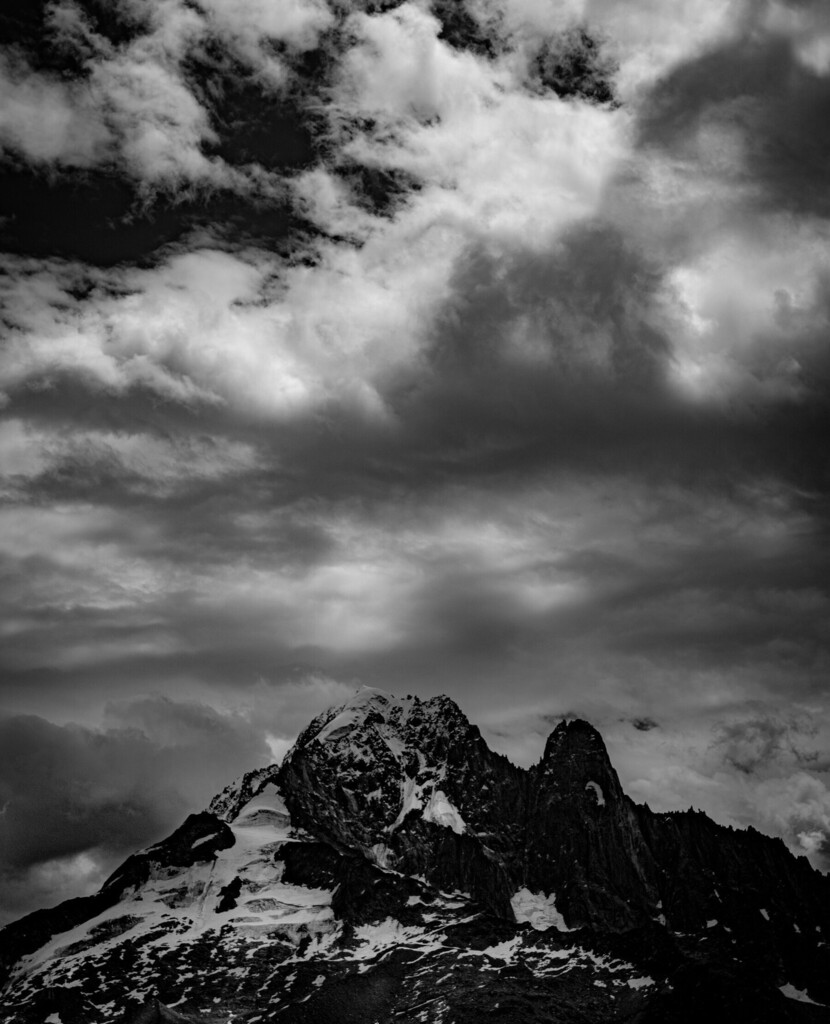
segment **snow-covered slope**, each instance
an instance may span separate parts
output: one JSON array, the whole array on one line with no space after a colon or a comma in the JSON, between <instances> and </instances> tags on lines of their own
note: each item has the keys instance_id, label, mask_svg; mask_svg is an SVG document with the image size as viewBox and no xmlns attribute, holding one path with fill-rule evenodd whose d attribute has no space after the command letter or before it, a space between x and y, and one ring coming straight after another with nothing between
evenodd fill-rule
<instances>
[{"instance_id":1,"label":"snow-covered slope","mask_svg":"<svg viewBox=\"0 0 830 1024\"><path fill-rule=\"evenodd\" d=\"M271 781L241 808L229 826L234 842L206 860L178 867L152 861L164 844L143 852L151 864L146 880L124 892L118 902L68 931L60 932L17 964L7 989L4 1022L59 1021L63 1024L128 1019L161 995L164 1006L214 1021L294 1019L285 1013L308 1007L308 1020L326 1020L344 997L353 1014L342 1019L358 1019L366 1006L403 1005L394 1014L400 1020L445 1020L460 990L472 995L491 982L507 993L516 983L501 977L511 967L539 981L572 977L570 987L582 1002L599 1005L608 998L627 997L642 981L642 972L625 960L600 954L552 934L546 945L536 933L523 933L489 922L465 892L450 892L367 865L366 877L353 879L351 899L371 912L334 916L335 890L347 886L340 854L326 856L308 835L293 827L280 792ZM410 973L392 1002L388 976L398 977L404 965ZM365 890L385 887L375 913ZM217 833L194 839L191 848L207 847ZM307 884L316 875L320 885Z\"/></svg>"}]
</instances>

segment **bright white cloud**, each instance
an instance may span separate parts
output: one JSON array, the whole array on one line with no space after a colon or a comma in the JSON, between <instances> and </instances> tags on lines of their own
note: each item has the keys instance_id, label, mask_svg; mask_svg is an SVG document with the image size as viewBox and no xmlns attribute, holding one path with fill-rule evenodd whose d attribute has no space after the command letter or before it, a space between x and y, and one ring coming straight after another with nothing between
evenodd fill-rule
<instances>
[{"instance_id":1,"label":"bright white cloud","mask_svg":"<svg viewBox=\"0 0 830 1024\"><path fill-rule=\"evenodd\" d=\"M211 161L201 153L201 145L214 139L207 113L174 70L140 53L134 55L128 53L102 63L94 71L92 82L112 132L119 142L120 152L128 167L139 180L152 184L158 182L221 181L227 174L216 161Z\"/></svg>"},{"instance_id":2,"label":"bright white cloud","mask_svg":"<svg viewBox=\"0 0 830 1024\"><path fill-rule=\"evenodd\" d=\"M269 0L201 0L200 7L207 14L211 30L221 37L226 44L236 48L248 62L273 82L283 85L287 72L266 45L270 42L279 41L300 52L310 50L318 44L321 33L334 24L334 13L324 0L281 0L280 4Z\"/></svg>"},{"instance_id":3,"label":"bright white cloud","mask_svg":"<svg viewBox=\"0 0 830 1024\"><path fill-rule=\"evenodd\" d=\"M105 160L111 155L111 138L98 109L94 91L88 84L65 82L56 77L31 72L20 59L15 60L0 52L0 146L19 152L36 163L60 162L68 166L91 167Z\"/></svg>"},{"instance_id":4,"label":"bright white cloud","mask_svg":"<svg viewBox=\"0 0 830 1024\"><path fill-rule=\"evenodd\" d=\"M429 185L397 219L414 234L429 221L461 235L532 245L549 245L558 229L596 212L603 188L625 150L627 115L581 103L564 103L553 95L540 97L524 92L509 59L494 63L468 53L459 53L437 38L440 24L411 3L386 14L354 17L353 25L359 41L343 58L340 84L334 98L335 110L353 117L380 119L384 129L349 137L344 152L380 166L397 166L413 173Z\"/></svg>"},{"instance_id":5,"label":"bright white cloud","mask_svg":"<svg viewBox=\"0 0 830 1024\"><path fill-rule=\"evenodd\" d=\"M705 401L744 398L752 402L798 398L809 385L800 358L806 343L808 356L823 317L823 288L830 266L827 229L819 223L800 226L785 218L757 219L745 233L734 232L717 240L693 262L677 266L666 278L674 289L682 311L672 335L674 351L673 371L677 385L685 393Z\"/></svg>"},{"instance_id":6,"label":"bright white cloud","mask_svg":"<svg viewBox=\"0 0 830 1024\"><path fill-rule=\"evenodd\" d=\"M307 210L328 232L362 236L362 249L324 243L317 266L284 268L260 253L244 257L206 250L171 257L159 269L113 272L108 282L129 294L111 297L102 288L83 303L61 296L53 274L72 279L72 267L22 268L8 298L22 329L5 358L4 379L11 384L58 371L78 375L111 392L146 386L173 400L217 402L272 417L302 414L336 400L379 422L390 419L384 396L387 385L419 362L435 315L450 296L451 280L471 245L549 247L565 227L597 211L605 185L624 149L627 120L623 113L516 92L509 69L452 50L437 38L439 22L409 3L386 15L353 17L357 42L345 57L334 106L343 116L387 118L393 142L375 132L354 136L343 151L362 160L403 168L426 182L391 221L360 212L346 188L321 167L298 178L294 188ZM202 157L198 145L211 134L203 111L176 73L176 59L202 27L193 12L160 18L157 30L96 67L93 78L109 98L111 119L123 137L122 152L144 181L177 177L194 180L228 173ZM281 279L280 291L262 291L276 271Z\"/></svg>"}]
</instances>

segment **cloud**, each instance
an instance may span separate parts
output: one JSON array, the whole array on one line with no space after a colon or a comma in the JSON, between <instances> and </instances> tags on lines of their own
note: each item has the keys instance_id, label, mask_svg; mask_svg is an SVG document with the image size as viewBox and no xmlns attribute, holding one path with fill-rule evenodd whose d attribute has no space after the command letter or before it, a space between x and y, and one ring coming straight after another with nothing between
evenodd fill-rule
<instances>
[{"instance_id":1,"label":"cloud","mask_svg":"<svg viewBox=\"0 0 830 1024\"><path fill-rule=\"evenodd\" d=\"M160 694L109 701L99 725L55 724L33 714L0 716L0 804L3 827L0 842L0 874L4 888L3 919L12 919L38 907L93 891L125 856L173 831L186 814L203 809L214 795L243 772L272 762L275 751L282 755L315 714L352 696L355 686L320 674L296 674L278 687L262 679L242 700L233 698L218 709L200 701L171 698Z\"/></svg>"},{"instance_id":2,"label":"cloud","mask_svg":"<svg viewBox=\"0 0 830 1024\"><path fill-rule=\"evenodd\" d=\"M786 718L769 715L759 715L754 717L724 723L719 728L715 747L719 756L739 770L747 774L767 770L772 766L810 766L819 771L830 771L830 759L822 760L819 748L819 726L808 715Z\"/></svg>"},{"instance_id":3,"label":"cloud","mask_svg":"<svg viewBox=\"0 0 830 1024\"><path fill-rule=\"evenodd\" d=\"M830 786L827 781L807 772L797 772L787 777L767 779L758 786L750 812L745 816L763 830L781 836L795 853L807 856L815 866L824 871L830 870L830 859L828 855L830 844Z\"/></svg>"},{"instance_id":4,"label":"cloud","mask_svg":"<svg viewBox=\"0 0 830 1024\"><path fill-rule=\"evenodd\" d=\"M189 77L189 62L201 60L215 38L220 38L246 72L259 75L259 91L274 96L286 87L291 68L273 53L273 44L284 43L297 53L311 48L333 17L323 3L295 1L275 20L266 5L243 5L217 1L197 7L174 0L124 6L111 15L123 33L116 46L72 0L50 5L39 46L76 64L76 74L68 80L37 66L36 55L20 47L0 55L0 80L3 84L3 108L0 114L0 145L36 164L64 169L119 165L146 195L195 186L274 195L277 184L255 164L237 168L208 151L220 141L213 122L211 92L203 93Z\"/></svg>"},{"instance_id":5,"label":"cloud","mask_svg":"<svg viewBox=\"0 0 830 1024\"><path fill-rule=\"evenodd\" d=\"M748 807L742 816L744 823L751 823L770 834L781 837L795 854L808 857L813 865L824 871L830 869L828 850L830 843L830 787L826 776L822 778L810 772L800 771L783 777L769 778L759 782L747 801Z\"/></svg>"},{"instance_id":6,"label":"cloud","mask_svg":"<svg viewBox=\"0 0 830 1024\"><path fill-rule=\"evenodd\" d=\"M223 480L226 486L235 478L248 474L257 466L257 456L253 446L219 437L191 436L159 436L147 433L79 429L63 435L20 419L10 419L0 423L0 472L6 480L6 497L20 495L21 489L44 494L72 490L114 488L130 494L169 495L205 481Z\"/></svg>"},{"instance_id":7,"label":"cloud","mask_svg":"<svg viewBox=\"0 0 830 1024\"><path fill-rule=\"evenodd\" d=\"M830 768L826 756L828 728L824 704L800 700L793 694L784 712L770 702L748 699L723 706L722 714L713 718L706 713L704 701L690 714L672 718L658 730L640 733L635 743L612 732L610 746L628 791L635 799L648 801L654 810L667 810L690 805L702 809L724 824L741 827L752 826L783 839L795 854L807 856L818 869L827 870L826 845L830 799Z\"/></svg>"},{"instance_id":8,"label":"cloud","mask_svg":"<svg viewBox=\"0 0 830 1024\"><path fill-rule=\"evenodd\" d=\"M277 66L269 43L282 42L292 50L302 53L313 49L318 44L321 34L332 26L336 17L325 0L290 0L277 9L265 0L242 2L238 0L203 0L200 6L207 16L211 31L228 46L237 48L253 67L274 73ZM276 72L275 78L278 82L283 74Z\"/></svg>"},{"instance_id":9,"label":"cloud","mask_svg":"<svg viewBox=\"0 0 830 1024\"><path fill-rule=\"evenodd\" d=\"M54 76L33 74L18 54L0 54L0 144L18 151L37 163L47 164L58 161L68 166L90 167L106 160L110 154L110 136L95 107L95 101L89 86L84 83L67 83Z\"/></svg>"},{"instance_id":10,"label":"cloud","mask_svg":"<svg viewBox=\"0 0 830 1024\"><path fill-rule=\"evenodd\" d=\"M15 888L22 907L27 887L32 886L27 900L64 898L99 883L118 860L176 827L185 814L202 808L217 791L242 772L270 760L262 729L240 714L221 713L205 705L157 697L111 704L103 727L95 729L73 725L56 725L36 716L11 715L0 720L0 803L5 807L0 855L3 877Z\"/></svg>"},{"instance_id":11,"label":"cloud","mask_svg":"<svg viewBox=\"0 0 830 1024\"><path fill-rule=\"evenodd\" d=\"M724 173L746 180L758 190L756 201L780 210L825 216L828 211L822 183L827 173L827 114L830 101L830 82L822 53L830 44L830 27L820 5L771 4L758 5L758 14L747 18L739 34L672 69L650 98L641 121L641 145L664 148L679 160L712 165L716 160ZM722 163L724 146L730 156Z\"/></svg>"}]
</instances>

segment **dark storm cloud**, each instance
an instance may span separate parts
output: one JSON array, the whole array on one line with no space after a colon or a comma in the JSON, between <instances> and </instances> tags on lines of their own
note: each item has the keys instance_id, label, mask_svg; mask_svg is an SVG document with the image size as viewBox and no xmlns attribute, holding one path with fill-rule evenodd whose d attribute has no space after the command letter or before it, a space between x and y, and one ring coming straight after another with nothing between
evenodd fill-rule
<instances>
[{"instance_id":1,"label":"dark storm cloud","mask_svg":"<svg viewBox=\"0 0 830 1024\"><path fill-rule=\"evenodd\" d=\"M737 174L763 189L763 202L777 210L826 217L830 211L826 185L830 164L830 77L800 59L792 39L757 30L750 19L749 32L672 70L653 92L641 116L640 145L665 147L679 156L689 156L701 130L718 128L739 134L745 149Z\"/></svg>"},{"instance_id":2,"label":"dark storm cloud","mask_svg":"<svg viewBox=\"0 0 830 1024\"><path fill-rule=\"evenodd\" d=\"M32 907L28 886L39 888L38 897L63 898L61 887L71 886L71 872L80 870L82 887L90 884L89 872L96 870L100 880L123 855L160 838L177 825L185 814L201 808L216 792L253 763L268 763L270 756L262 732L240 716L222 715L206 706L158 697L111 705L106 729L94 729L71 725L57 726L37 716L12 715L0 719L0 803L3 807L0 874L19 904L12 909L22 912ZM47 892L50 870L56 881L55 891Z\"/></svg>"},{"instance_id":3,"label":"dark storm cloud","mask_svg":"<svg viewBox=\"0 0 830 1024\"><path fill-rule=\"evenodd\" d=\"M514 571L502 578L488 566L474 582L467 573L455 580L447 572L433 575L420 603L421 613L410 621L410 632L448 653L462 651L471 658L499 655L505 664L512 650L578 644L619 657L627 655L646 659L652 667L723 668L754 665L758 671L757 685L785 692L796 667L804 672L803 694L823 692L825 664L821 654L827 642L828 595L816 584L815 566L816 548L807 543L800 553L790 548L780 562L802 558L802 570L791 573L775 559L764 571L758 568L756 555L738 536L720 545L705 565L697 547L681 558L676 553L651 565L631 565L625 577L577 573L567 555L546 567L543 560L534 565L534 575L573 580L582 597L540 611L526 605ZM776 669L782 673L782 683L776 683Z\"/></svg>"},{"instance_id":4,"label":"dark storm cloud","mask_svg":"<svg viewBox=\"0 0 830 1024\"><path fill-rule=\"evenodd\" d=\"M662 276L607 226L592 223L572 232L548 255L469 253L452 284L451 297L436 317L425 372L397 383L389 399L398 416L396 430L371 425L333 401L320 413L276 425L244 423L244 411L209 411L208 424L218 435L252 447L248 461L228 457L217 474L192 475L194 454L208 462L223 449L208 436L194 447L206 414L159 410L149 395L134 392L113 403L63 383L15 397L8 414L27 411L43 424L109 426L144 420L152 434L137 437L145 448L153 436L164 441L178 474L146 458L140 473L111 440L51 446L51 465L21 486L36 503L68 499L131 513L88 531L89 540L117 543L132 557L157 566L232 566L286 577L348 556L333 540L344 514L385 533L398 515L397 504L416 492L440 504L448 480L456 481L469 496L540 478L553 487L573 474L606 475L624 491L632 480L680 485L680 492L648 501L647 525L674 538L691 530L708 500L725 502L750 519L766 498L752 483L771 474L813 487L821 475L822 443L812 432L820 413L796 406L748 413L688 402L667 384L674 353L668 335L653 325L653 307ZM665 546L656 565L643 564L642 550L624 558L593 544L533 568L585 581L591 593L572 607L543 614L525 606L511 590L511 572L443 559L427 566L426 582L401 613L411 645L424 645L435 658L478 658L484 650L506 653L546 635L597 636L614 650L694 663L744 661L750 652L809 662L821 640L823 604L816 571L821 558L813 498L797 497L807 513L796 541L769 550L728 530L693 548ZM159 600L149 621L120 612L90 613L86 628L102 647L113 645L120 629L146 639L141 651L101 656L91 675L129 678L176 667L212 679L252 679L268 665L326 653L326 639L291 641L295 625L289 607L215 611L186 589ZM58 605L44 620L59 645L68 640ZM46 649L32 641L41 625L13 639L9 652ZM768 504L789 500L772 487ZM48 557L34 575L47 580ZM206 640L222 633L222 651ZM25 591L25 565L16 576ZM265 626L276 613L281 625Z\"/></svg>"},{"instance_id":5,"label":"dark storm cloud","mask_svg":"<svg viewBox=\"0 0 830 1024\"><path fill-rule=\"evenodd\" d=\"M656 728L658 728L658 723L650 718L647 717L643 718L638 718L632 719L632 724L636 730L646 732Z\"/></svg>"},{"instance_id":6,"label":"dark storm cloud","mask_svg":"<svg viewBox=\"0 0 830 1024\"><path fill-rule=\"evenodd\" d=\"M616 229L598 222L574 229L551 253L469 253L452 283L452 296L439 316L429 354L429 374L402 384L400 399L390 398L407 429L403 446L412 445L410 479L417 478L419 464L440 475L509 476L556 467L677 479L690 488L728 486L741 477L756 478L772 472L807 488L828 486L822 438L828 415L822 368L827 356L817 354L813 326L794 345L805 362L804 379L818 393L802 402L787 400L753 408L726 408L715 402L692 402L670 383L675 360L670 323L657 313L664 288L664 270L628 247ZM826 324L825 300L820 296L815 310L820 323Z\"/></svg>"},{"instance_id":7,"label":"dark storm cloud","mask_svg":"<svg viewBox=\"0 0 830 1024\"><path fill-rule=\"evenodd\" d=\"M424 372L399 374L385 396L397 418L396 430L370 423L334 396L317 412L269 427L259 416L246 422L245 411L210 407L182 409L175 400L161 405L145 378L137 377L123 397L114 398L84 379L44 364L43 374L8 392L14 400L5 413L47 421L135 431L136 423L184 448L207 431L253 446L262 465L245 471L239 487L260 507L275 507L310 493L332 498L381 492L393 486L434 488L457 476L475 479L512 478L558 467L679 479L688 487L733 486L736 479L775 474L807 489L826 487L826 467L821 440L827 417L817 325L812 324L797 347L815 396L745 409L689 401L669 385L674 358L667 324L655 326L654 306L662 282L658 270L626 247L616 230L593 224L578 231L548 256L471 254L452 283L452 297L438 316ZM118 500L142 491L141 479L104 450L81 445L61 456L30 484L33 495ZM207 481L194 486L193 498L203 495L205 509L223 484ZM81 312L86 304L66 292L61 301ZM185 395L199 395L195 383Z\"/></svg>"}]
</instances>

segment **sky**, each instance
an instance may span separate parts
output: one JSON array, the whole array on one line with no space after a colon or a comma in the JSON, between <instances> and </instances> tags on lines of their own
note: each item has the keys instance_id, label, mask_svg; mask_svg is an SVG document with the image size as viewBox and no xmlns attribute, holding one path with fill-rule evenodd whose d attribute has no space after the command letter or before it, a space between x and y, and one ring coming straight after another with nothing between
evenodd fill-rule
<instances>
[{"instance_id":1,"label":"sky","mask_svg":"<svg viewBox=\"0 0 830 1024\"><path fill-rule=\"evenodd\" d=\"M825 870L830 866L830 580L827 443L830 384L830 7L821 0L391 0L22 0L5 5L0 27L0 922L96 888L127 854L164 836L238 774L280 757L312 716L366 684L400 694L451 695L497 751L530 766L561 717L585 717L602 731L627 794L659 811L697 806L725 824L760 828Z\"/></svg>"}]
</instances>

